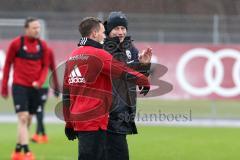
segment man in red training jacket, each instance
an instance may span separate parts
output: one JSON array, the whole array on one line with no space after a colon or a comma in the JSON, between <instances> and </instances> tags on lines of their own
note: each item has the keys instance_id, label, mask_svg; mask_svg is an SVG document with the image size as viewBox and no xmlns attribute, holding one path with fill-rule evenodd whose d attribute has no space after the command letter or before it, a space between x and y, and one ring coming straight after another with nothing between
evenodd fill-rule
<instances>
[{"instance_id":1,"label":"man in red training jacket","mask_svg":"<svg viewBox=\"0 0 240 160\"><path fill-rule=\"evenodd\" d=\"M11 156L11 159L14 160L22 159L31 160L35 159L33 154L30 150L28 145L29 141L28 128L30 124L32 115L36 113L39 101L39 94L38 89L41 87L45 80L48 72L48 49L47 45L44 41L39 39L40 27L40 21L36 18L27 18L24 25L25 31L25 35L15 38L11 43L7 52L4 68L2 84L1 88L1 94L4 98L8 98L8 87L9 73L12 64L13 66L13 76L12 93L15 110L18 118L17 141L15 150ZM23 149L24 154L20 153Z\"/></svg>"},{"instance_id":2,"label":"man in red training jacket","mask_svg":"<svg viewBox=\"0 0 240 160\"><path fill-rule=\"evenodd\" d=\"M69 140L73 140L78 138L78 160L107 160L106 141L106 133L108 122L109 113L112 103L112 78L122 78L132 82L144 88L141 93L145 95L150 90L150 85L146 76L127 67L122 63L112 58L112 55L105 51L102 44L105 37L105 30L103 24L97 19L93 17L83 19L79 26L79 30L82 36L79 43L79 47L73 51L66 63L65 69L63 93L63 112L66 123L65 129L65 133Z\"/></svg>"}]
</instances>

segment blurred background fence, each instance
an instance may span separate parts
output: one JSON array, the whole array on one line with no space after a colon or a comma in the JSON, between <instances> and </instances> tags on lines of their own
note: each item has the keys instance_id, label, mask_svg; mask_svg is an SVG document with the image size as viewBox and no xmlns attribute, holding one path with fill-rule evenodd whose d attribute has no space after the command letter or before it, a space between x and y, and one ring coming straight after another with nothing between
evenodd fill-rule
<instances>
[{"instance_id":1,"label":"blurred background fence","mask_svg":"<svg viewBox=\"0 0 240 160\"><path fill-rule=\"evenodd\" d=\"M216 44L221 43L240 43L240 34L239 30L240 22L240 16L204 15L172 15L137 13L131 13L127 14L129 21L129 30L131 34L136 41L142 41L168 43L184 43L188 42L195 43L212 43ZM15 18L13 19L19 18L28 17L29 15L38 17L45 20L47 31L47 37L52 40L58 40L56 39L67 40L74 40L79 38L78 27L79 22L83 17L90 16L96 16L103 20L106 20L108 13L102 12L87 12L83 13L79 12L18 12L0 12L0 18L9 18L7 19ZM11 26L3 26L4 22L1 20L0 37L2 39L8 39L14 37L20 33L22 28Z\"/></svg>"}]
</instances>

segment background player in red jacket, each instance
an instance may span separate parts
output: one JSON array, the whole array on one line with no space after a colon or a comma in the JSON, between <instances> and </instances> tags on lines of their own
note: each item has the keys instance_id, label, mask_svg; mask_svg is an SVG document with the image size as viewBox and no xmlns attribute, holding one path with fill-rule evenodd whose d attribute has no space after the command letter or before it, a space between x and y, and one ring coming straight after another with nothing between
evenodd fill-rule
<instances>
[{"instance_id":1,"label":"background player in red jacket","mask_svg":"<svg viewBox=\"0 0 240 160\"><path fill-rule=\"evenodd\" d=\"M105 30L103 24L98 19L89 17L85 19L80 23L79 30L83 38L82 37L79 43L79 48L75 49L66 63L66 67L64 79L64 90L63 94L64 116L66 122L65 133L69 140L73 140L78 137L79 151L79 160L106 160L106 131L108 122L109 112L112 102L112 83L111 79L116 77L117 78L121 77L125 79L133 82L145 88L141 93L146 94L150 88L148 80L144 75L128 68L122 63L113 59L109 53L102 49L103 45L101 44L105 37Z\"/></svg>"},{"instance_id":2,"label":"background player in red jacket","mask_svg":"<svg viewBox=\"0 0 240 160\"><path fill-rule=\"evenodd\" d=\"M57 77L57 72L55 72L56 67L55 62L54 54L52 49L50 47L49 49L48 55L49 57L49 70L48 77L45 81L41 88L39 89L40 103L38 106L36 114L37 125L36 129L36 133L32 136L31 140L36 143L47 143L48 141L48 137L45 130L45 127L43 119L44 117L44 107L46 102L48 98L49 87L50 83L54 85L52 85L54 92L54 96L57 97L59 96L59 85ZM49 77L52 76L52 78ZM49 81L52 80L52 82Z\"/></svg>"},{"instance_id":3,"label":"background player in red jacket","mask_svg":"<svg viewBox=\"0 0 240 160\"><path fill-rule=\"evenodd\" d=\"M15 38L11 43L8 50L6 57L3 76L1 94L4 98L8 98L8 82L11 65L13 65L13 79L12 92L15 109L18 119L17 142L15 150L11 156L12 160L20 159L21 158L30 160L34 159L34 157L28 146L29 143L28 128L30 124L32 115L35 114L39 100L39 94L38 89L41 87L45 80L48 72L48 50L46 42L39 39L40 27L40 23L38 19L34 18L27 18L25 24L25 35ZM23 149L24 154L20 154Z\"/></svg>"}]
</instances>

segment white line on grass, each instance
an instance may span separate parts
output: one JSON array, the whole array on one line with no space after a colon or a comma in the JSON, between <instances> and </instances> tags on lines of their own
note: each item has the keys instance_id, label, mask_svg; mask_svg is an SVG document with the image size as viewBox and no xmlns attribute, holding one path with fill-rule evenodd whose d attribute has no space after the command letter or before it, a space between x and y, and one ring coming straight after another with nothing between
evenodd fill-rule
<instances>
[{"instance_id":1,"label":"white line on grass","mask_svg":"<svg viewBox=\"0 0 240 160\"><path fill-rule=\"evenodd\" d=\"M189 126L189 127L193 126L212 127L240 127L240 120L236 119L192 119L192 121L184 121L186 122L180 121L182 122L176 121L143 121L141 119L135 122L139 125L159 126ZM15 123L17 122L17 118L15 115L5 114L1 114L0 117L0 123ZM58 119L56 116L52 115L46 115L44 120L46 124L47 123L53 123L57 124L60 123L64 123L63 121ZM34 124L36 121L34 117L33 122Z\"/></svg>"}]
</instances>

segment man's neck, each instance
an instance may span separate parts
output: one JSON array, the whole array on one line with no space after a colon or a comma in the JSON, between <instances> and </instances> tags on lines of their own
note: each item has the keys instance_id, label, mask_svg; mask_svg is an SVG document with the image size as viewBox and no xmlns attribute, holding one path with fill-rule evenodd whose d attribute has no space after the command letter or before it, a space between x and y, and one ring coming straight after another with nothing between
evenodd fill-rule
<instances>
[{"instance_id":1,"label":"man's neck","mask_svg":"<svg viewBox=\"0 0 240 160\"><path fill-rule=\"evenodd\" d=\"M88 38L95 41L99 43L97 39L92 36L88 36L87 38Z\"/></svg>"},{"instance_id":2,"label":"man's neck","mask_svg":"<svg viewBox=\"0 0 240 160\"><path fill-rule=\"evenodd\" d=\"M33 41L37 39L37 38L27 35L24 36L28 39L26 40Z\"/></svg>"}]
</instances>

